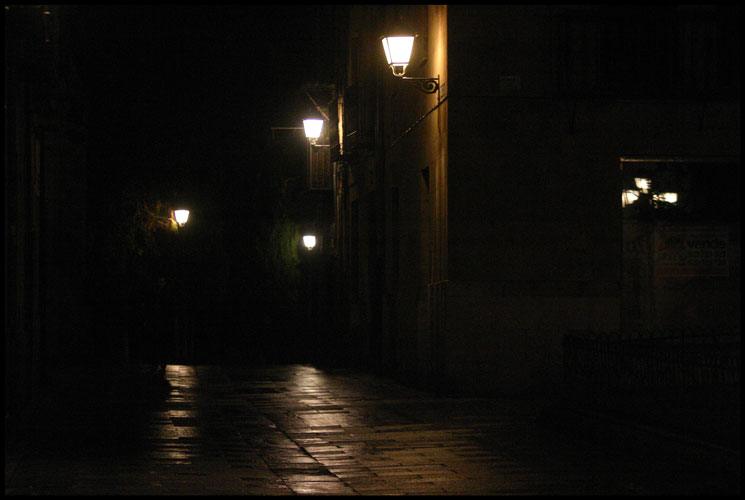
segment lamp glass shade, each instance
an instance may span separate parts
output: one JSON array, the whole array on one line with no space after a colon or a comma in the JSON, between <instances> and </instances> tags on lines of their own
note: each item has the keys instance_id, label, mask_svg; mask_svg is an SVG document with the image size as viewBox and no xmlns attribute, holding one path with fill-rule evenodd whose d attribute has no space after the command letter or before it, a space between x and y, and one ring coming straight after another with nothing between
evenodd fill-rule
<instances>
[{"instance_id":1,"label":"lamp glass shade","mask_svg":"<svg viewBox=\"0 0 745 500\"><path fill-rule=\"evenodd\" d=\"M174 210L174 216L176 221L179 225L183 225L188 221L189 215L189 210L181 209L177 210Z\"/></svg>"},{"instance_id":2,"label":"lamp glass shade","mask_svg":"<svg viewBox=\"0 0 745 500\"><path fill-rule=\"evenodd\" d=\"M316 244L316 237L312 235L307 235L303 236L303 243L309 250L313 248Z\"/></svg>"},{"instance_id":3,"label":"lamp glass shade","mask_svg":"<svg viewBox=\"0 0 745 500\"><path fill-rule=\"evenodd\" d=\"M382 39L383 46L388 65L392 68L394 74L399 74L403 75L406 67L409 63L413 47L414 36L394 36L392 37L386 37ZM401 69L397 72L397 68Z\"/></svg>"},{"instance_id":4,"label":"lamp glass shade","mask_svg":"<svg viewBox=\"0 0 745 500\"><path fill-rule=\"evenodd\" d=\"M319 119L304 119L303 122L306 137L309 139L314 140L319 138L321 134L323 124L323 120Z\"/></svg>"}]
</instances>

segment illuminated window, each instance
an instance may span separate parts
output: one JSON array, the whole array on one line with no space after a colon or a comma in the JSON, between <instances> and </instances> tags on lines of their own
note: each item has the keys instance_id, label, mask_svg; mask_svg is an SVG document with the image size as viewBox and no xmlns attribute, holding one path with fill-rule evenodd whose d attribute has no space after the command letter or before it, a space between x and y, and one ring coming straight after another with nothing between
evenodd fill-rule
<instances>
[{"instance_id":1,"label":"illuminated window","mask_svg":"<svg viewBox=\"0 0 745 500\"><path fill-rule=\"evenodd\" d=\"M636 186L642 193L646 193L649 192L651 185L651 181L650 179L642 178L634 178L634 181Z\"/></svg>"},{"instance_id":2,"label":"illuminated window","mask_svg":"<svg viewBox=\"0 0 745 500\"><path fill-rule=\"evenodd\" d=\"M626 190L622 192L622 207L626 207L626 206L630 205L639 199L639 192L632 190Z\"/></svg>"},{"instance_id":3,"label":"illuminated window","mask_svg":"<svg viewBox=\"0 0 745 500\"><path fill-rule=\"evenodd\" d=\"M657 159L622 159L621 192L624 217L673 221L677 223L688 222L705 223L709 221L738 220L740 208L740 168L738 160L726 158L685 159L681 158Z\"/></svg>"},{"instance_id":4,"label":"illuminated window","mask_svg":"<svg viewBox=\"0 0 745 500\"><path fill-rule=\"evenodd\" d=\"M676 204L678 199L678 194L671 192L661 193L653 194L653 201L660 201L672 204Z\"/></svg>"}]
</instances>

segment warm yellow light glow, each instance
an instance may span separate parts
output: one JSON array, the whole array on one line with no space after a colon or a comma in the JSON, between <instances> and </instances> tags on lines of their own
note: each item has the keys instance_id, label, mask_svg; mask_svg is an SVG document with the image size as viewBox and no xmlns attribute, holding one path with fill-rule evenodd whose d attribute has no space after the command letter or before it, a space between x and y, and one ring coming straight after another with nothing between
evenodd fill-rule
<instances>
[{"instance_id":1,"label":"warm yellow light glow","mask_svg":"<svg viewBox=\"0 0 745 500\"><path fill-rule=\"evenodd\" d=\"M312 141L316 140L320 137L323 125L323 119L305 119L303 121L306 137Z\"/></svg>"},{"instance_id":2,"label":"warm yellow light glow","mask_svg":"<svg viewBox=\"0 0 745 500\"><path fill-rule=\"evenodd\" d=\"M383 38L382 42L388 64L391 68L395 76L403 76L409 63L413 47L414 36L395 36Z\"/></svg>"},{"instance_id":3,"label":"warm yellow light glow","mask_svg":"<svg viewBox=\"0 0 745 500\"><path fill-rule=\"evenodd\" d=\"M634 178L635 183L637 188L639 188L643 193L647 193L649 190L651 186L651 180L644 178Z\"/></svg>"},{"instance_id":4,"label":"warm yellow light glow","mask_svg":"<svg viewBox=\"0 0 745 500\"><path fill-rule=\"evenodd\" d=\"M626 190L622 192L622 207L625 207L633 203L639 199L639 192L632 190Z\"/></svg>"},{"instance_id":5,"label":"warm yellow light glow","mask_svg":"<svg viewBox=\"0 0 745 500\"><path fill-rule=\"evenodd\" d=\"M176 220L177 223L181 226L183 226L188 221L189 215L189 210L181 209L177 210L174 210L174 216Z\"/></svg>"},{"instance_id":6,"label":"warm yellow light glow","mask_svg":"<svg viewBox=\"0 0 745 500\"><path fill-rule=\"evenodd\" d=\"M653 194L653 200L658 201L662 201L668 203L673 204L677 203L678 197L678 193L668 192L665 193Z\"/></svg>"},{"instance_id":7,"label":"warm yellow light glow","mask_svg":"<svg viewBox=\"0 0 745 500\"><path fill-rule=\"evenodd\" d=\"M308 250L312 250L316 244L316 237L312 235L306 235L304 236L303 237L303 243L307 248Z\"/></svg>"}]
</instances>

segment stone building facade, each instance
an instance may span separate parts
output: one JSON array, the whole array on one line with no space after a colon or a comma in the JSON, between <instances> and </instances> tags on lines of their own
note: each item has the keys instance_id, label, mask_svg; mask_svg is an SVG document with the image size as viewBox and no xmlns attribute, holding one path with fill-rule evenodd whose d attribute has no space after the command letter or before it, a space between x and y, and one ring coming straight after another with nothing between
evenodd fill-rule
<instances>
[{"instance_id":1,"label":"stone building facade","mask_svg":"<svg viewBox=\"0 0 745 500\"><path fill-rule=\"evenodd\" d=\"M336 97L329 109L335 204L334 235L338 285L334 300L343 355L380 372L437 390L485 394L553 393L562 382L562 336L573 331L634 333L680 326L675 311L688 311L687 326L711 326L739 333L740 236L739 215L739 163L740 147L738 7L678 6L626 9L598 6L362 5L339 8L346 19L338 33ZM656 191L648 193L654 228L646 225L645 241L657 241L674 227L684 228L688 242L713 241L725 246L724 260L695 264L692 252L671 277L654 273L666 257L661 254L630 255L632 217L622 201L628 182L649 177ZM406 77L439 77L439 91L427 95L393 74L386 64L380 38L392 29L418 34ZM691 173L666 182L665 169ZM675 203L662 202L662 191L678 193ZM729 200L706 212L711 200ZM714 180L706 190L697 179ZM645 177L631 170L646 166Z\"/></svg>"}]
</instances>

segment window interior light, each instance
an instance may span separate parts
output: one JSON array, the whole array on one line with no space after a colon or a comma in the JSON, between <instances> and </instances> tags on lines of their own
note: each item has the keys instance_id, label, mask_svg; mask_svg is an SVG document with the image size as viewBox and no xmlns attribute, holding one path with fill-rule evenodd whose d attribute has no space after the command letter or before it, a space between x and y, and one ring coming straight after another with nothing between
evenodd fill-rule
<instances>
[{"instance_id":1,"label":"window interior light","mask_svg":"<svg viewBox=\"0 0 745 500\"><path fill-rule=\"evenodd\" d=\"M634 181L637 188L643 193L648 193L651 186L651 180L646 178L634 178Z\"/></svg>"},{"instance_id":2,"label":"window interior light","mask_svg":"<svg viewBox=\"0 0 745 500\"><path fill-rule=\"evenodd\" d=\"M382 42L387 62L392 71L395 76L403 76L409 63L413 47L414 36L394 36L382 38Z\"/></svg>"},{"instance_id":3,"label":"window interior light","mask_svg":"<svg viewBox=\"0 0 745 500\"><path fill-rule=\"evenodd\" d=\"M660 201L672 204L676 204L678 200L678 193L670 192L663 193L653 194L653 200Z\"/></svg>"},{"instance_id":4,"label":"window interior light","mask_svg":"<svg viewBox=\"0 0 745 500\"><path fill-rule=\"evenodd\" d=\"M622 193L622 208L632 204L639 199L639 192L634 190L624 190Z\"/></svg>"}]
</instances>

